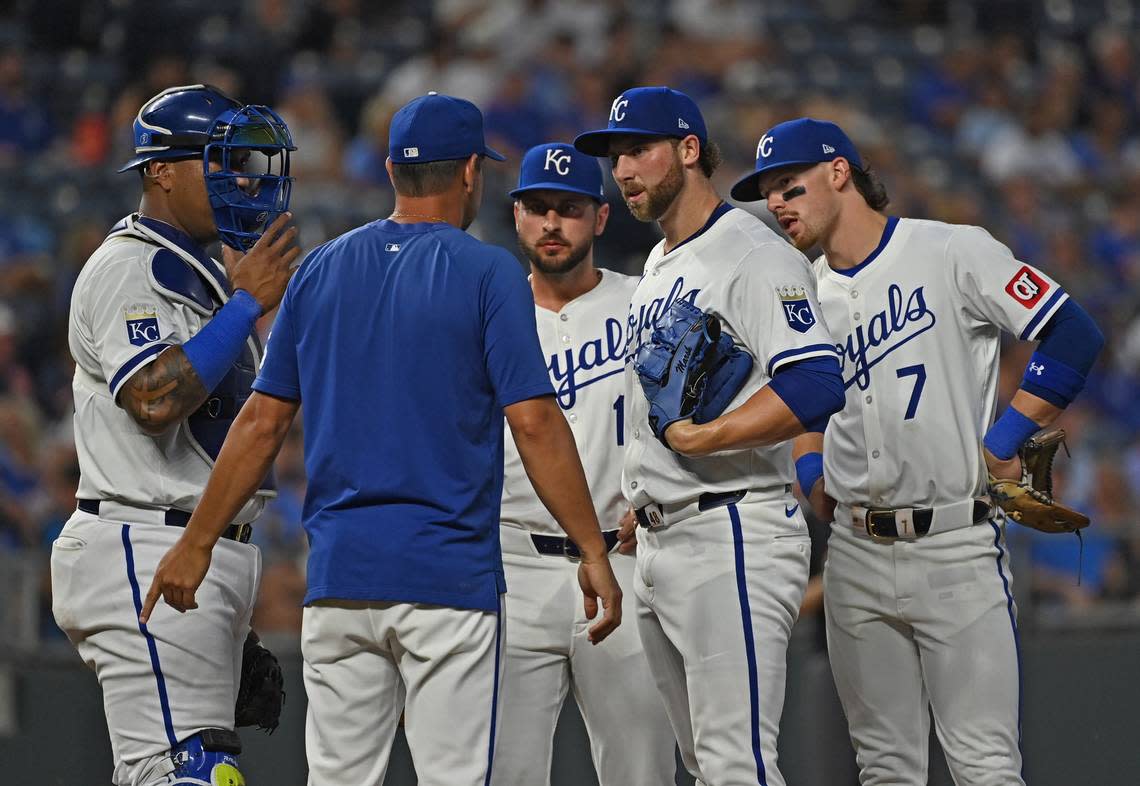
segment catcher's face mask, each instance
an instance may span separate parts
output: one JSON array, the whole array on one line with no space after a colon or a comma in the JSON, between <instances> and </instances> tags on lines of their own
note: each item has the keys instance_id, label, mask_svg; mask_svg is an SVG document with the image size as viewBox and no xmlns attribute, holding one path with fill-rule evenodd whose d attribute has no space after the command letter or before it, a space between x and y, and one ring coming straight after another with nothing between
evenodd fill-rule
<instances>
[{"instance_id":1,"label":"catcher's face mask","mask_svg":"<svg viewBox=\"0 0 1140 786\"><path fill-rule=\"evenodd\" d=\"M296 149L287 126L277 114L267 107L251 105L225 112L215 120L203 153L203 165L206 188L218 233L222 242L236 249L246 251L259 239L267 226L288 209L293 179L290 175L290 153ZM212 171L211 162L220 168Z\"/></svg>"}]
</instances>

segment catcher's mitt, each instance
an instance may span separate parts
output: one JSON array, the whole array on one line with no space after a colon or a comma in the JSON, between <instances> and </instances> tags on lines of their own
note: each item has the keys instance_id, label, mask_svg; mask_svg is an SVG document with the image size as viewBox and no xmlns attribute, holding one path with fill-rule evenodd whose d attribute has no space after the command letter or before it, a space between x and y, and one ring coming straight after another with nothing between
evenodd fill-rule
<instances>
[{"instance_id":1,"label":"catcher's mitt","mask_svg":"<svg viewBox=\"0 0 1140 786\"><path fill-rule=\"evenodd\" d=\"M677 300L659 320L650 340L640 348L635 359L634 367L650 406L649 423L655 435L668 448L665 432L669 425L679 420L691 418L697 423L709 422L719 416L742 387L751 370L753 361L750 355L735 345L730 336L721 332L720 320L683 300Z\"/></svg>"},{"instance_id":2,"label":"catcher's mitt","mask_svg":"<svg viewBox=\"0 0 1140 786\"><path fill-rule=\"evenodd\" d=\"M255 726L272 734L279 724L279 718L285 697L282 672L278 660L260 641L252 629L244 642L240 685L235 706L235 723L236 727Z\"/></svg>"},{"instance_id":3,"label":"catcher's mitt","mask_svg":"<svg viewBox=\"0 0 1140 786\"><path fill-rule=\"evenodd\" d=\"M1064 442L1065 432L1060 428L1038 432L1019 449L1022 468L1022 480L999 479L989 475L989 491L995 503L1002 508L1008 517L1021 524L1048 533L1077 532L1090 524L1089 517L1057 502L1053 497L1052 466L1055 455Z\"/></svg>"}]
</instances>

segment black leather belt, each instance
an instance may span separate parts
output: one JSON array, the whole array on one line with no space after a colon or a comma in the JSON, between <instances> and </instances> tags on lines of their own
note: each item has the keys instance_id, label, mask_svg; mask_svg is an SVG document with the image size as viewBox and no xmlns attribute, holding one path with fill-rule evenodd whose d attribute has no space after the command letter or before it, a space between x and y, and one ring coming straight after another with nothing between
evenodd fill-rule
<instances>
[{"instance_id":1,"label":"black leather belt","mask_svg":"<svg viewBox=\"0 0 1140 786\"><path fill-rule=\"evenodd\" d=\"M868 509L865 518L865 529L872 537L891 538L899 537L897 526L895 509ZM929 532L933 519L933 509L913 509L911 515L915 534L919 536L925 535ZM983 500L974 500L973 507L973 523L977 524L987 519L991 510L990 502Z\"/></svg>"},{"instance_id":2,"label":"black leather belt","mask_svg":"<svg viewBox=\"0 0 1140 786\"><path fill-rule=\"evenodd\" d=\"M577 546L570 538L563 536L551 536L531 533L531 537L536 549L540 554L562 556L574 560L581 559L581 553ZM612 551L618 542L617 529L602 532L607 552Z\"/></svg>"},{"instance_id":3,"label":"black leather belt","mask_svg":"<svg viewBox=\"0 0 1140 786\"><path fill-rule=\"evenodd\" d=\"M729 505L740 501L747 493L746 489L726 492L709 492L702 494L698 497L698 510L702 512L719 507ZM650 512L647 507L635 509L634 513L639 526L649 528L662 525L663 521L653 521L654 513Z\"/></svg>"},{"instance_id":4,"label":"black leather belt","mask_svg":"<svg viewBox=\"0 0 1140 786\"><path fill-rule=\"evenodd\" d=\"M248 524L233 524L226 528L220 537L248 544L252 533L252 526ZM164 513L165 525L170 526L185 528L189 522L192 513L176 509L166 509ZM101 500L85 499L79 499L77 506L80 511L98 516L101 504Z\"/></svg>"}]
</instances>

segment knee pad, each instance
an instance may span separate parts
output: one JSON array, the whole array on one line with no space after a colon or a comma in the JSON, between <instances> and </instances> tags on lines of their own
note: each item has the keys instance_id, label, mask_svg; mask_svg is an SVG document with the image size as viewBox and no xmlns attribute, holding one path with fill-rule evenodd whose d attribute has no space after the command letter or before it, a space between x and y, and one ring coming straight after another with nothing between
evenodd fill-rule
<instances>
[{"instance_id":1,"label":"knee pad","mask_svg":"<svg viewBox=\"0 0 1140 786\"><path fill-rule=\"evenodd\" d=\"M238 768L237 756L241 753L241 742L236 732L222 729L206 729L180 742L171 751L171 759L175 765L170 786L245 786L244 778Z\"/></svg>"}]
</instances>

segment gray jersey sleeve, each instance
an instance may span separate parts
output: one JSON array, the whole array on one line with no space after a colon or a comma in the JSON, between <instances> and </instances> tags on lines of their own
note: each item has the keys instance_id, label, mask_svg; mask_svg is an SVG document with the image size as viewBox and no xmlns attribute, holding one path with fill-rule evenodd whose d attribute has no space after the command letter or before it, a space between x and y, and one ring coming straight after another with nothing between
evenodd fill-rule
<instances>
[{"instance_id":1,"label":"gray jersey sleeve","mask_svg":"<svg viewBox=\"0 0 1140 786\"><path fill-rule=\"evenodd\" d=\"M94 262L98 266L79 281L73 297L73 313L71 343L76 362L90 375L106 382L112 397L116 397L123 384L139 369L151 362L166 348L183 343L191 335L183 307L173 303L154 289L147 273L150 254L130 254L120 258L110 255Z\"/></svg>"}]
</instances>

